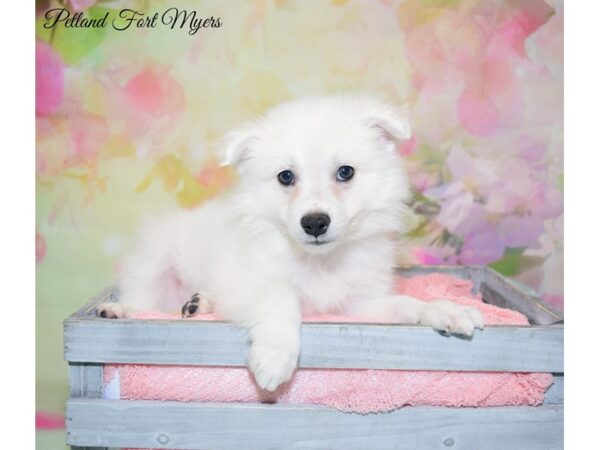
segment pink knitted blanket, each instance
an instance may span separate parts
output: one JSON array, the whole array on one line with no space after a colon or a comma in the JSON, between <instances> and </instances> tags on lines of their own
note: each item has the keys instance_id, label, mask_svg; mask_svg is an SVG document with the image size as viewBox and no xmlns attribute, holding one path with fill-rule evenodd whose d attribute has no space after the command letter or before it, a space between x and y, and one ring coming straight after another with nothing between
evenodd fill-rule
<instances>
[{"instance_id":1,"label":"pink knitted blanket","mask_svg":"<svg viewBox=\"0 0 600 450\"><path fill-rule=\"evenodd\" d=\"M324 405L346 412L370 413L388 411L404 406L431 405L458 407L517 405L538 405L543 402L544 394L553 382L552 374L538 373L455 372L435 371L320 369L298 369L291 382L271 394L261 391L256 385L247 368L222 367L166 366L129 364L111 364L104 367L105 398L116 398L132 400L166 400L208 402L273 402ZM427 301L443 298L464 305L476 307L483 313L487 325L528 325L527 318L518 312L483 303L481 297L471 294L472 282L442 274L431 274L407 278L397 277L396 291ZM305 316L304 321L354 322L363 321L359 318L336 315ZM134 317L142 319L173 319L179 316L156 312L143 312ZM186 320L216 320L215 315L205 315Z\"/></svg>"}]
</instances>

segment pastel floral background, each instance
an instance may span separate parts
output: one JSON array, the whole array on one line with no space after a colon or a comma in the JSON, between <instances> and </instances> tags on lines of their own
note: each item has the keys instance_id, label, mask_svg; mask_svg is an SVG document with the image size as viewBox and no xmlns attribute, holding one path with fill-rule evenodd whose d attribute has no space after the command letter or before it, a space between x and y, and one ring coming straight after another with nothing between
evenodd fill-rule
<instances>
[{"instance_id":1,"label":"pastel floral background","mask_svg":"<svg viewBox=\"0 0 600 450\"><path fill-rule=\"evenodd\" d=\"M225 188L235 176L215 163L214 152L224 131L284 100L309 94L365 91L379 94L395 102L408 105L416 136L397 148L405 157L414 188L413 229L398 261L428 264L486 264L529 285L551 304L563 308L563 8L561 0L383 0L125 1L70 0L36 2L36 127L37 395L38 429L60 428L67 391L66 366L62 359L62 319L112 280L120 258L128 251L135 228L143 215L196 206ZM197 11L202 17L221 17L222 27L202 29L190 36L185 28L126 29L43 28L45 10L55 7L84 12L85 17L100 17L127 7L152 14L173 6ZM61 430L57 439L40 432L39 448L63 448Z\"/></svg>"}]
</instances>

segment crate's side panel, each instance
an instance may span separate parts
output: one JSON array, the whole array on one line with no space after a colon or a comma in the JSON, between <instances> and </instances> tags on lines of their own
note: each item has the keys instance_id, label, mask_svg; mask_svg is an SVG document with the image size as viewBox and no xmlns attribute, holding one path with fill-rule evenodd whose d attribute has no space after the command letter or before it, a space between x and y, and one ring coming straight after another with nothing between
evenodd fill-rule
<instances>
[{"instance_id":1,"label":"crate's side panel","mask_svg":"<svg viewBox=\"0 0 600 450\"><path fill-rule=\"evenodd\" d=\"M486 268L483 282L481 286L481 292L484 299L488 302L500 307L516 310L527 316L532 324L542 325L546 325L563 322L563 318L562 314L524 290L524 288L513 281L502 276L492 269Z\"/></svg>"},{"instance_id":2,"label":"crate's side panel","mask_svg":"<svg viewBox=\"0 0 600 450\"><path fill-rule=\"evenodd\" d=\"M69 378L69 386L70 398L83 398L94 399L102 397L103 370L101 364L85 363L76 363L70 362L68 370ZM106 446L71 446L71 450L109 450ZM66 426L67 442L69 442L69 437L73 431L72 428L73 417L66 416Z\"/></svg>"},{"instance_id":3,"label":"crate's side panel","mask_svg":"<svg viewBox=\"0 0 600 450\"><path fill-rule=\"evenodd\" d=\"M411 276L426 275L434 273L442 273L460 278L467 279L469 276L468 267L464 266L445 266L441 265L435 266L409 265L399 265L395 267L395 271L398 275L407 276Z\"/></svg>"},{"instance_id":4,"label":"crate's side panel","mask_svg":"<svg viewBox=\"0 0 600 450\"><path fill-rule=\"evenodd\" d=\"M479 408L454 408L426 407L404 408L388 413L362 415L344 413L328 408L307 406L247 404L204 404L148 401L142 402L127 401L71 400L67 408L67 416L73 418L73 431L69 438L71 444L84 445L185 449L193 448L228 449L239 449L241 444L246 450L271 448L286 449L391 449L456 449L503 450L507 449L549 450L562 448L563 430L563 409L558 406Z\"/></svg>"},{"instance_id":5,"label":"crate's side panel","mask_svg":"<svg viewBox=\"0 0 600 450\"><path fill-rule=\"evenodd\" d=\"M560 312L542 302L530 288L502 275L490 268L475 266L425 266L401 265L396 267L396 273L403 276L411 276L438 273L448 274L460 278L472 280L474 293L481 293L485 301L496 306L517 310L527 316L532 324L546 325L562 321L563 317Z\"/></svg>"},{"instance_id":6,"label":"crate's side panel","mask_svg":"<svg viewBox=\"0 0 600 450\"><path fill-rule=\"evenodd\" d=\"M69 391L71 397L77 397L100 398L102 395L102 389L103 371L102 364L92 363L87 363L69 362Z\"/></svg>"},{"instance_id":7,"label":"crate's side panel","mask_svg":"<svg viewBox=\"0 0 600 450\"><path fill-rule=\"evenodd\" d=\"M480 287L484 277L485 267L477 266L456 266L434 265L430 266L412 265L398 265L395 269L396 274L404 277L408 277L422 275L426 275L436 273L440 273L464 279L470 280L473 284L472 293L477 295L480 291Z\"/></svg>"},{"instance_id":8,"label":"crate's side panel","mask_svg":"<svg viewBox=\"0 0 600 450\"><path fill-rule=\"evenodd\" d=\"M564 405L564 373L554 373L554 382L548 390L545 395L544 400L544 404Z\"/></svg>"},{"instance_id":9,"label":"crate's side panel","mask_svg":"<svg viewBox=\"0 0 600 450\"><path fill-rule=\"evenodd\" d=\"M95 312L95 308L98 304L106 302L114 302L118 301L118 289L114 286L108 286L99 293L71 315L66 319L69 320L80 318L87 318L96 316Z\"/></svg>"}]
</instances>

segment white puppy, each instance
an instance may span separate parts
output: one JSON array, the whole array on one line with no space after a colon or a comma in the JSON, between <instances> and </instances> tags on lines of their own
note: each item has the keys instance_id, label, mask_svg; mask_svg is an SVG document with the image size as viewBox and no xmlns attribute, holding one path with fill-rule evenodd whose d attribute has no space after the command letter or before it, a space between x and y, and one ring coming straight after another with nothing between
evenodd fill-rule
<instances>
[{"instance_id":1,"label":"white puppy","mask_svg":"<svg viewBox=\"0 0 600 450\"><path fill-rule=\"evenodd\" d=\"M237 167L239 178L231 193L192 211L185 211L145 224L135 252L124 261L120 278L121 304L102 304L97 312L104 317L123 317L131 310L164 308L166 299L176 297L182 303L194 294L199 293L187 306L189 313L198 312L198 299L210 302L219 315L246 328L251 340L248 362L259 386L271 391L290 379L297 364L300 350L299 331L302 311L341 312L394 322L428 325L440 330L472 336L474 328L483 326L482 316L474 309L460 307L446 301L426 303L407 296L395 295L392 290L395 244L394 235L401 231L409 190L408 181L394 143L411 138L410 126L402 112L374 98L361 96L334 96L309 98L289 102L272 109L262 118L230 134L223 148L223 163Z\"/></svg>"}]
</instances>

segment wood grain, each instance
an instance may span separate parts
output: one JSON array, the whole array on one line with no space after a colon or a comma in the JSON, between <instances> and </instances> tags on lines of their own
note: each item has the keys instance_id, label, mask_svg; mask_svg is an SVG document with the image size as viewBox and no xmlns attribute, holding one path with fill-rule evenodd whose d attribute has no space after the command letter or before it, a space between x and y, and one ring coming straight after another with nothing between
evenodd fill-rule
<instances>
[{"instance_id":1,"label":"wood grain","mask_svg":"<svg viewBox=\"0 0 600 450\"><path fill-rule=\"evenodd\" d=\"M84 399L71 399L67 405L67 419L70 423L68 441L72 445L80 445L185 449L292 449L389 450L441 449L498 450L550 450L562 448L563 432L563 410L562 406L473 408L409 407L386 413L364 415L344 413L325 407L257 404L227 404L138 401L108 401Z\"/></svg>"}]
</instances>

